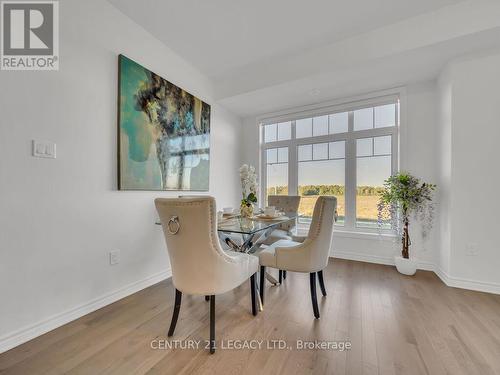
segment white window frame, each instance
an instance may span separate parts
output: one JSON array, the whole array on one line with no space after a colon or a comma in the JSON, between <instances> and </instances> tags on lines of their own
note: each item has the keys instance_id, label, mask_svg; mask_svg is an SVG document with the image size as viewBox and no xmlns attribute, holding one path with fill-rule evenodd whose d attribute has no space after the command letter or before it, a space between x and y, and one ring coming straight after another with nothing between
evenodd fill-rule
<instances>
[{"instance_id":1,"label":"white window frame","mask_svg":"<svg viewBox=\"0 0 500 375\"><path fill-rule=\"evenodd\" d=\"M357 168L356 139L391 135L392 139L392 149L391 170L393 174L402 168L401 156L401 149L405 142L403 127L405 116L406 93L404 88L397 88L338 101L298 108L288 111L261 116L257 118L260 144L259 152L260 158L260 201L265 203L267 187L267 149L285 147L289 148L288 161L288 194L293 195L298 195L298 160L297 151L299 145L340 141L345 140L345 220L343 225L336 225L338 230L342 232L359 233L380 233L391 234L391 230L382 230L366 227L360 227L356 225L356 206ZM349 112L348 121L348 132L295 139L295 121L301 119L343 112ZM355 131L353 128L354 124L353 111L360 109L379 106L396 103L396 126ZM287 140L264 143L264 125L291 121L291 139Z\"/></svg>"}]
</instances>

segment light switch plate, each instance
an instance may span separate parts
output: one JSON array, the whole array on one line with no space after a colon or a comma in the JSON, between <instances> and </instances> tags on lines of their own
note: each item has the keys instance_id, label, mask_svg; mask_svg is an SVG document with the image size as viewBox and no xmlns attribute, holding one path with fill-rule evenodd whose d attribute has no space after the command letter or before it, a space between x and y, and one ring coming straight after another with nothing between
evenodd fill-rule
<instances>
[{"instance_id":1,"label":"light switch plate","mask_svg":"<svg viewBox=\"0 0 500 375\"><path fill-rule=\"evenodd\" d=\"M55 159L56 157L56 144L52 142L46 141L41 141L33 140L32 143L32 154L34 157L45 158L50 158Z\"/></svg>"}]
</instances>

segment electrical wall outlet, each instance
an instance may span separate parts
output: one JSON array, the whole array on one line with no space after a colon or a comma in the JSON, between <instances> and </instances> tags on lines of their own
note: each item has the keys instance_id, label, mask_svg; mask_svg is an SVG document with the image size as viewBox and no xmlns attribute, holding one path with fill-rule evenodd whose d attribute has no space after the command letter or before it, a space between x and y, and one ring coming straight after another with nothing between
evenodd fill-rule
<instances>
[{"instance_id":1,"label":"electrical wall outlet","mask_svg":"<svg viewBox=\"0 0 500 375\"><path fill-rule=\"evenodd\" d=\"M44 141L39 141L33 140L32 143L32 154L34 157L45 158L51 158L55 159L56 157L56 144L52 142Z\"/></svg>"},{"instance_id":2,"label":"electrical wall outlet","mask_svg":"<svg viewBox=\"0 0 500 375\"><path fill-rule=\"evenodd\" d=\"M478 247L476 243L468 243L466 246L465 250L465 254L468 256L475 256L479 255L479 252Z\"/></svg>"},{"instance_id":3,"label":"electrical wall outlet","mask_svg":"<svg viewBox=\"0 0 500 375\"><path fill-rule=\"evenodd\" d=\"M109 252L109 264L111 265L115 265L119 263L120 261L120 250L114 250Z\"/></svg>"}]
</instances>

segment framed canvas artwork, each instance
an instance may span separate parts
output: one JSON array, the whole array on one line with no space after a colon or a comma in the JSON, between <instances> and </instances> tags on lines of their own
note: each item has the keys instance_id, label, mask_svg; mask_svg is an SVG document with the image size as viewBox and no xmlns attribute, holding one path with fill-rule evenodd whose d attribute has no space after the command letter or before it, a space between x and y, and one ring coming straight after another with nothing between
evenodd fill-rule
<instances>
[{"instance_id":1,"label":"framed canvas artwork","mask_svg":"<svg viewBox=\"0 0 500 375\"><path fill-rule=\"evenodd\" d=\"M118 148L118 189L123 190L172 190L209 191L210 129L210 105L206 103L123 55L119 55Z\"/></svg>"}]
</instances>

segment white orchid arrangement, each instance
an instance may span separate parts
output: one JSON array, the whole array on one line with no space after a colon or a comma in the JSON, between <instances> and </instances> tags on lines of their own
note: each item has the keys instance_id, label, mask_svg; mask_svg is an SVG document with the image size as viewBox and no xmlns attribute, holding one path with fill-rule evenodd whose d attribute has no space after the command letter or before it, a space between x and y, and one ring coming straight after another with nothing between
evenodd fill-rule
<instances>
[{"instance_id":1,"label":"white orchid arrangement","mask_svg":"<svg viewBox=\"0 0 500 375\"><path fill-rule=\"evenodd\" d=\"M257 202L257 191L258 187L257 176L255 168L250 165L244 164L239 168L242 191L242 197L241 204L249 207Z\"/></svg>"}]
</instances>

